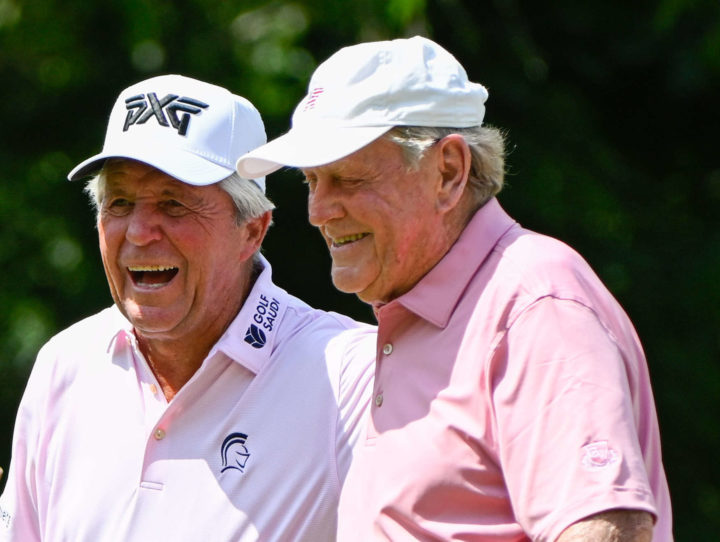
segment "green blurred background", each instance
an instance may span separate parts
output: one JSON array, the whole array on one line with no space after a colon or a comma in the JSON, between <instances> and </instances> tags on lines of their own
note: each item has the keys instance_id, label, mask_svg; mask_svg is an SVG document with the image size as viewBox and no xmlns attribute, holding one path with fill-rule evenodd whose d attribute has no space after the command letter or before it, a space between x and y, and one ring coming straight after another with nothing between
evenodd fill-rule
<instances>
[{"instance_id":1,"label":"green blurred background","mask_svg":"<svg viewBox=\"0 0 720 542\"><path fill-rule=\"evenodd\" d=\"M672 491L677 541L717 540L720 532L720 427L720 309L720 154L717 150L720 121L720 3L716 0L557 2L453 0L256 1L166 0L0 0L0 388L0 465L8 467L14 414L37 349L52 333L111 303L99 258L92 214L79 185L63 181L71 166L101 149L107 115L119 90L156 73L181 73L222 85L252 100L263 114L270 138L285 132L293 105L302 97L312 69L341 46L368 40L425 35L443 44L464 64L472 80L484 83L490 91L486 122L508 130L510 147L507 187L499 199L524 226L562 238L583 254L622 303L636 325L648 355L663 436L664 460ZM280 285L317 306L372 321L371 311L353 297L335 292L329 280L329 258L317 233L306 224L305 191L296 174L282 173L271 176L267 191L279 208L264 248Z\"/></svg>"}]
</instances>

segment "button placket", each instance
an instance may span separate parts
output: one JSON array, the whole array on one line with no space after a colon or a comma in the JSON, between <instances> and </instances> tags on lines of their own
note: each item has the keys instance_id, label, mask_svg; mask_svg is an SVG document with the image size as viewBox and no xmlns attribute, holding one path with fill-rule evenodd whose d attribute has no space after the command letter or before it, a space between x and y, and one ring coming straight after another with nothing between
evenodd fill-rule
<instances>
[{"instance_id":1,"label":"button placket","mask_svg":"<svg viewBox=\"0 0 720 542\"><path fill-rule=\"evenodd\" d=\"M378 387L378 390L374 398L374 403L375 407L380 408L384 401L384 392L381 387ZM386 357L391 355L393 351L393 344L390 342L388 342L383 345L382 350L382 354Z\"/></svg>"}]
</instances>

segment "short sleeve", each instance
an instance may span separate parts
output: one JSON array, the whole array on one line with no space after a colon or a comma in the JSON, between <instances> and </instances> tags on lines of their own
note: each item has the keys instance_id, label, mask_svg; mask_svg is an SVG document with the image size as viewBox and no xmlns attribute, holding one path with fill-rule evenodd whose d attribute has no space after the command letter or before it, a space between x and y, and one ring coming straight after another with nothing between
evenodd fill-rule
<instances>
[{"instance_id":1,"label":"short sleeve","mask_svg":"<svg viewBox=\"0 0 720 542\"><path fill-rule=\"evenodd\" d=\"M510 326L495 352L491 364L493 390L492 399L498 433L500 458L515 515L525 531L536 541L553 541L568 526L584 517L615 508L637 509L657 514L639 443L628 376L634 371L632 365L645 362L624 351L591 309L575 301L546 297L537 301L521 313Z\"/></svg>"}]
</instances>

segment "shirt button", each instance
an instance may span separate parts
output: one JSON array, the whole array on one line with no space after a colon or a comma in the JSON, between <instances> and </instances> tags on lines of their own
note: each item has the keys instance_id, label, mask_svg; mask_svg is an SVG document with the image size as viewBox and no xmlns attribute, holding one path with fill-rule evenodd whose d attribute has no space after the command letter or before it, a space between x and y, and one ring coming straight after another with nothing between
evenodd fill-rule
<instances>
[{"instance_id":1,"label":"shirt button","mask_svg":"<svg viewBox=\"0 0 720 542\"><path fill-rule=\"evenodd\" d=\"M150 390L152 394L157 394L158 390L157 386L155 384L151 384L149 387Z\"/></svg>"},{"instance_id":2,"label":"shirt button","mask_svg":"<svg viewBox=\"0 0 720 542\"><path fill-rule=\"evenodd\" d=\"M161 428L159 428L155 430L154 434L154 438L157 440L161 440L165 438L166 434L166 432Z\"/></svg>"},{"instance_id":3,"label":"shirt button","mask_svg":"<svg viewBox=\"0 0 720 542\"><path fill-rule=\"evenodd\" d=\"M375 403L377 407L378 407L382 406L383 402L383 395L384 394L380 393L376 395L375 399Z\"/></svg>"},{"instance_id":4,"label":"shirt button","mask_svg":"<svg viewBox=\"0 0 720 542\"><path fill-rule=\"evenodd\" d=\"M393 349L393 345L390 343L386 343L383 347L383 352L385 355L389 355L392 353Z\"/></svg>"}]
</instances>

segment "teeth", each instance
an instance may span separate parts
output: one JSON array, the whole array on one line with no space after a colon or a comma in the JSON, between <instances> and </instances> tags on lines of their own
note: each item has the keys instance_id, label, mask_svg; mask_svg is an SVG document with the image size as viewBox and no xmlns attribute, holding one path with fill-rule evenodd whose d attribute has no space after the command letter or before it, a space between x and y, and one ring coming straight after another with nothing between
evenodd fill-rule
<instances>
[{"instance_id":1,"label":"teeth","mask_svg":"<svg viewBox=\"0 0 720 542\"><path fill-rule=\"evenodd\" d=\"M363 238L369 234L367 233L362 233L358 234L355 234L337 238L332 241L337 246L339 246L347 243L356 241Z\"/></svg>"},{"instance_id":2,"label":"teeth","mask_svg":"<svg viewBox=\"0 0 720 542\"><path fill-rule=\"evenodd\" d=\"M132 272L152 272L167 271L172 270L177 268L173 266L151 265L147 265L145 266L129 266L128 270Z\"/></svg>"}]
</instances>

